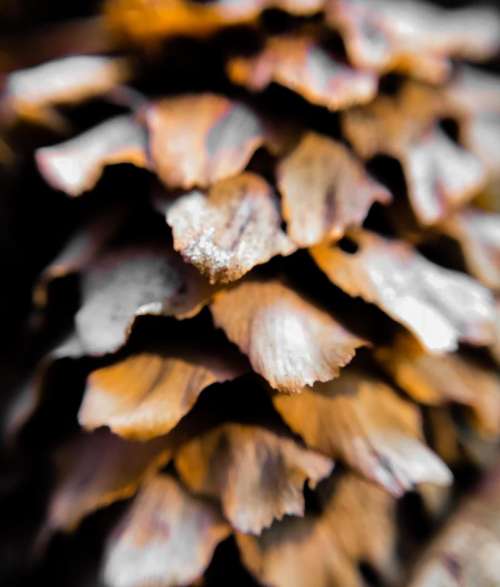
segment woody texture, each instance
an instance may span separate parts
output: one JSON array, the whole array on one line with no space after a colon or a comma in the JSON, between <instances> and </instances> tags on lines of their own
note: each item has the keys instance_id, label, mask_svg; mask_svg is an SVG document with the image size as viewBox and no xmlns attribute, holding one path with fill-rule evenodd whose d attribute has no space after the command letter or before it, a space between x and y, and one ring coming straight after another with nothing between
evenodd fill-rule
<instances>
[{"instance_id":1,"label":"woody texture","mask_svg":"<svg viewBox=\"0 0 500 587\"><path fill-rule=\"evenodd\" d=\"M490 587L500 584L500 11L494 4L377 0L80 0L74 3L0 2L0 198L3 292L2 315L0 499L0 583L5 586L104 587Z\"/></svg>"}]
</instances>

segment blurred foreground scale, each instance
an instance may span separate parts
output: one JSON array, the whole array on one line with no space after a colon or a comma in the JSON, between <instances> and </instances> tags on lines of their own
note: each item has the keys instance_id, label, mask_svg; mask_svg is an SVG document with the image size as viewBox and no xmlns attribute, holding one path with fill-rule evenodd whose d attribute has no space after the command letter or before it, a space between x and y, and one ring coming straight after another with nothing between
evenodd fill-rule
<instances>
[{"instance_id":1,"label":"blurred foreground scale","mask_svg":"<svg viewBox=\"0 0 500 587\"><path fill-rule=\"evenodd\" d=\"M171 477L164 475L159 475L145 483L127 516L110 537L105 555L104 578L107 584L118 587L154 584L167 586L184 585L200 576L209 563L213 552L218 543L229 535L231 530L213 504L193 498Z\"/></svg>"},{"instance_id":2,"label":"blurred foreground scale","mask_svg":"<svg viewBox=\"0 0 500 587\"><path fill-rule=\"evenodd\" d=\"M282 9L296 15L310 16L322 9L325 0L218 0L208 3L198 2L194 0L108 0L104 6L105 15L111 28L139 42L147 42L152 39L186 35L206 37L225 27L255 23L264 10L274 8Z\"/></svg>"},{"instance_id":3,"label":"blurred foreground scale","mask_svg":"<svg viewBox=\"0 0 500 587\"><path fill-rule=\"evenodd\" d=\"M413 579L409 584L413 587L433 587L437 585L445 587L464 585L475 587L485 587L498 584L499 576L500 538L499 504L500 496L499 486L500 472L497 466L486 478L472 497L469 497L426 551Z\"/></svg>"},{"instance_id":4,"label":"blurred foreground scale","mask_svg":"<svg viewBox=\"0 0 500 587\"><path fill-rule=\"evenodd\" d=\"M25 579L59 584L53 567L92 532L91 584L125 587L244 584L277 587L398 587L412 578L414 587L500 584L494 472L425 552L426 540L463 490L466 471L476 480L485 467L500 459L500 295L500 78L469 63L497 59L500 48L500 13L476 5L453 10L411 0L106 0L99 18L113 55L68 55L7 74L0 112L0 141L31 164L21 168L56 207L66 197L76 221L63 234L66 244L40 274L32 295L36 312L27 326L37 355L5 414L5 436L36 471L45 470L42 454L53 453L54 465L43 518L31 537L40 558ZM33 138L28 150L16 136L38 127L53 135ZM24 185L6 158L5 172ZM39 341L51 340L52 351L39 351ZM71 540L53 536L74 531Z\"/></svg>"},{"instance_id":5,"label":"blurred foreground scale","mask_svg":"<svg viewBox=\"0 0 500 587\"><path fill-rule=\"evenodd\" d=\"M126 60L100 56L80 56L76 55L61 58L32 68L11 73L7 78L4 98L6 106L14 112L16 116L37 122L47 123L56 122L60 119L53 111L54 106L65 104L74 104L105 93L130 77L130 67Z\"/></svg>"}]
</instances>

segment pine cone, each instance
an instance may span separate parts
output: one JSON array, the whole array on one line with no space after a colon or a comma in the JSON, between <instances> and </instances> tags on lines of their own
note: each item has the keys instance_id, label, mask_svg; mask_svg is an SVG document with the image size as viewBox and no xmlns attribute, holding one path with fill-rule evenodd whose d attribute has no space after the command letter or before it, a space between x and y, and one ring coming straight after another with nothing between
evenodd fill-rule
<instances>
[{"instance_id":1,"label":"pine cone","mask_svg":"<svg viewBox=\"0 0 500 587\"><path fill-rule=\"evenodd\" d=\"M10 368L4 419L4 464L10 468L2 491L6 523L5 584L105 585L109 587L170 587L188 585L265 585L273 587L346 587L411 585L426 587L500 584L497 468L474 494L471 486L499 460L500 418L500 171L500 82L494 74L500 49L500 12L475 6L451 10L411 0L108 0L97 10L88 2L85 19L65 18L5 49L0 148L6 208L15 210L14 241L30 241L19 255L24 277L12 300L33 281L32 303L13 301L12 331L18 334L10 356L22 354ZM440 536L439 527L463 496L468 500ZM10 18L23 30L27 15L8 6ZM40 8L33 20L54 19Z\"/></svg>"}]
</instances>

